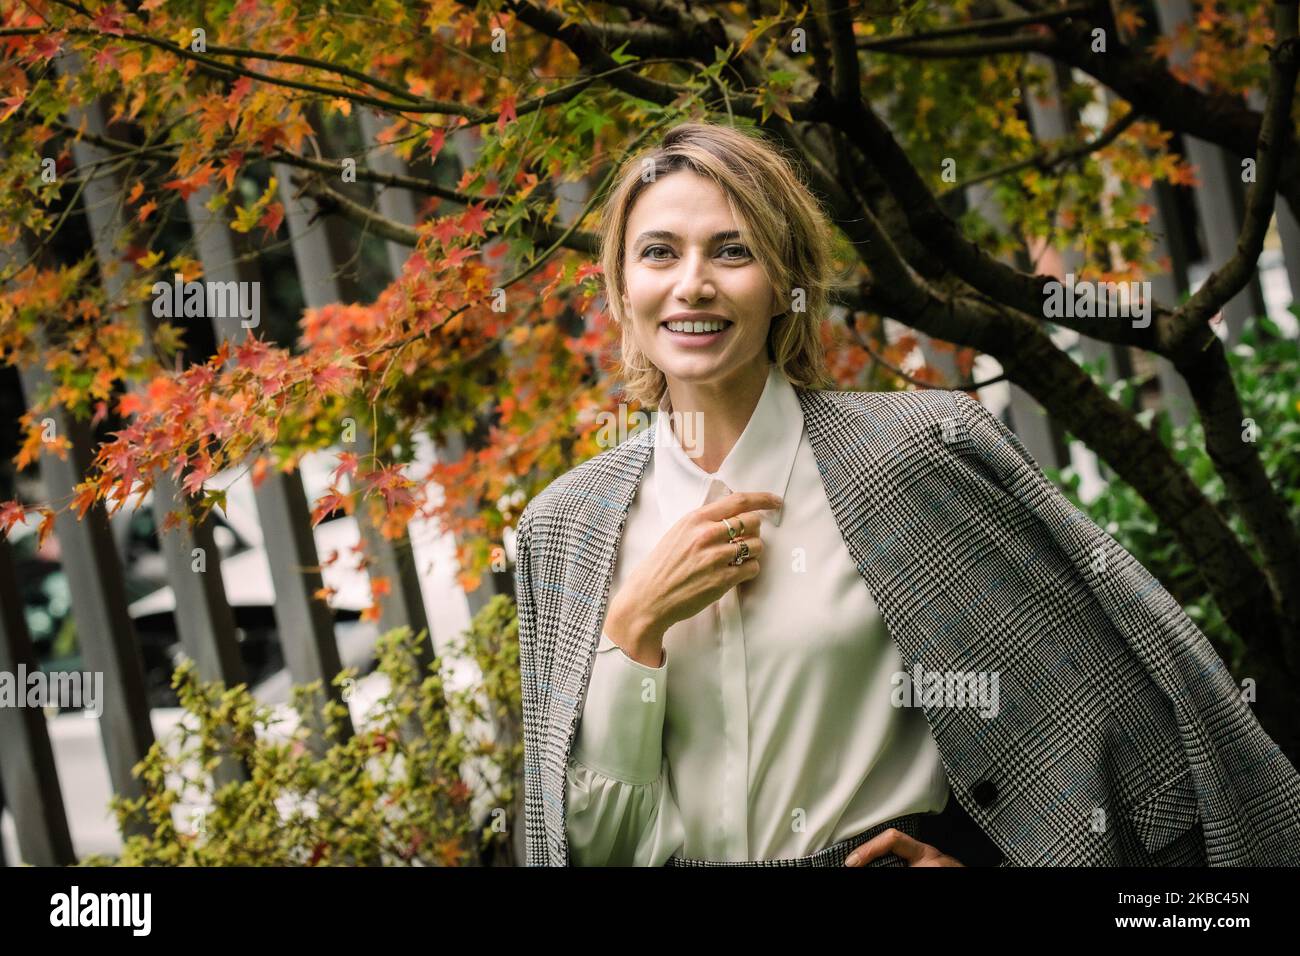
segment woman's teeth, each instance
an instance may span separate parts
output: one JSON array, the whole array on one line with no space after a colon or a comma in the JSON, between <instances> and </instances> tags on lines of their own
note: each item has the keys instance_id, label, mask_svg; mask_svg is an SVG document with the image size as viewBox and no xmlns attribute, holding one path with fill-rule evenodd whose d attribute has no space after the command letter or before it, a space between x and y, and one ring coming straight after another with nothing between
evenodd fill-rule
<instances>
[{"instance_id":1,"label":"woman's teeth","mask_svg":"<svg viewBox=\"0 0 1300 956\"><path fill-rule=\"evenodd\" d=\"M708 333L720 331L726 327L729 323L722 321L693 321L684 320L680 321L672 321L665 323L670 330L676 332L701 333Z\"/></svg>"}]
</instances>

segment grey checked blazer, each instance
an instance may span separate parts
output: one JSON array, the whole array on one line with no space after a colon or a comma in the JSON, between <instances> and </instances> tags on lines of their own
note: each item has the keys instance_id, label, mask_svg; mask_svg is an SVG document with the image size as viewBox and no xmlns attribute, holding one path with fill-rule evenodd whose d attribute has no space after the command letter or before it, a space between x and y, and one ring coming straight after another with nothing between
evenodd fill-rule
<instances>
[{"instance_id":1,"label":"grey checked blazer","mask_svg":"<svg viewBox=\"0 0 1300 956\"><path fill-rule=\"evenodd\" d=\"M1121 546L1061 496L1011 430L961 391L851 392L796 389L829 503L857 568L877 603L908 670L998 672L1002 702L997 716L984 719L974 707L924 706L954 797L1005 855L1005 865L1300 865L1300 775L1256 720L1216 651L1166 590ZM517 529L516 565L525 753L525 810L528 865L567 865L566 770L608 604L613 569L628 512L653 449L653 427L559 476L527 506Z\"/></svg>"}]
</instances>

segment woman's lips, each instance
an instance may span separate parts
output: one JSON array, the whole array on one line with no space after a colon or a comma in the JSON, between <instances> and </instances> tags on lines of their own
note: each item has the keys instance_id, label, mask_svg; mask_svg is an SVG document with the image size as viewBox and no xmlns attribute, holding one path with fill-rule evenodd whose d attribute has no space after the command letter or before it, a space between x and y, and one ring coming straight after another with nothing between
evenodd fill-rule
<instances>
[{"instance_id":1,"label":"woman's lips","mask_svg":"<svg viewBox=\"0 0 1300 956\"><path fill-rule=\"evenodd\" d=\"M722 330L710 333L678 332L672 331L667 324L660 324L660 330L669 336L674 343L686 347L706 347L717 341L730 331L734 323L725 326Z\"/></svg>"}]
</instances>

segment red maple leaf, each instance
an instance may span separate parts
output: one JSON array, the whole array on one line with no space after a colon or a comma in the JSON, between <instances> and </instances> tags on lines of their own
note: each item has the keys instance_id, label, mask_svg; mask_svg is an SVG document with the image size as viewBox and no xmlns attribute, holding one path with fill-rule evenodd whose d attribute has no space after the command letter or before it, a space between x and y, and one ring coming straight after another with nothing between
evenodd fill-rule
<instances>
[{"instance_id":1,"label":"red maple leaf","mask_svg":"<svg viewBox=\"0 0 1300 956\"><path fill-rule=\"evenodd\" d=\"M164 188L172 189L178 191L183 199L187 199L210 181L215 171L211 162L207 162L193 171L189 176L172 180L164 183Z\"/></svg>"},{"instance_id":2,"label":"red maple leaf","mask_svg":"<svg viewBox=\"0 0 1300 956\"><path fill-rule=\"evenodd\" d=\"M273 238L282 223L284 216L284 206L278 201L269 204L258 224L267 230L269 238Z\"/></svg>"},{"instance_id":3,"label":"red maple leaf","mask_svg":"<svg viewBox=\"0 0 1300 956\"><path fill-rule=\"evenodd\" d=\"M115 55L115 51L109 47L105 47L96 54L93 61L98 68L106 72L111 72L119 69L119 63Z\"/></svg>"},{"instance_id":4,"label":"red maple leaf","mask_svg":"<svg viewBox=\"0 0 1300 956\"><path fill-rule=\"evenodd\" d=\"M339 464L334 471L332 476L332 480L336 485L343 476L354 477L358 464L358 460L357 456L349 452L341 452L338 457Z\"/></svg>"},{"instance_id":5,"label":"red maple leaf","mask_svg":"<svg viewBox=\"0 0 1300 956\"><path fill-rule=\"evenodd\" d=\"M124 13L116 9L111 5L105 5L91 21L101 32L119 36L123 36L125 32L122 28Z\"/></svg>"},{"instance_id":6,"label":"red maple leaf","mask_svg":"<svg viewBox=\"0 0 1300 956\"><path fill-rule=\"evenodd\" d=\"M490 217L491 213L487 211L483 204L475 204L470 206L461 214L460 219L464 234L484 236L483 224Z\"/></svg>"},{"instance_id":7,"label":"red maple leaf","mask_svg":"<svg viewBox=\"0 0 1300 956\"><path fill-rule=\"evenodd\" d=\"M448 251L443 261L444 265L451 268L459 267L465 260L476 254L476 250L463 247L458 247Z\"/></svg>"},{"instance_id":8,"label":"red maple leaf","mask_svg":"<svg viewBox=\"0 0 1300 956\"><path fill-rule=\"evenodd\" d=\"M226 102L232 106L240 103L246 96L252 87L252 79L246 76L242 76L232 84L231 90L226 98Z\"/></svg>"},{"instance_id":9,"label":"red maple leaf","mask_svg":"<svg viewBox=\"0 0 1300 956\"><path fill-rule=\"evenodd\" d=\"M386 508L391 511L397 505L414 505L414 498L407 489L413 485L412 481L403 474L399 465L393 465L378 470L367 476L370 480L372 487L382 493L385 499Z\"/></svg>"},{"instance_id":10,"label":"red maple leaf","mask_svg":"<svg viewBox=\"0 0 1300 956\"><path fill-rule=\"evenodd\" d=\"M497 120L496 127L498 132L503 131L506 123L517 120L516 107L517 98L513 93L503 99L502 104L502 108Z\"/></svg>"},{"instance_id":11,"label":"red maple leaf","mask_svg":"<svg viewBox=\"0 0 1300 956\"><path fill-rule=\"evenodd\" d=\"M312 527L316 527L328 515L339 510L348 511L349 497L339 492L337 488L331 487L326 494L317 500L312 512Z\"/></svg>"},{"instance_id":12,"label":"red maple leaf","mask_svg":"<svg viewBox=\"0 0 1300 956\"><path fill-rule=\"evenodd\" d=\"M78 486L78 490L73 499L73 504L77 510L78 517L83 518L88 510L93 506L97 497L96 487L92 484L88 483L84 483Z\"/></svg>"},{"instance_id":13,"label":"red maple leaf","mask_svg":"<svg viewBox=\"0 0 1300 956\"><path fill-rule=\"evenodd\" d=\"M430 161L436 160L445 143L446 133L445 128L437 128L429 135Z\"/></svg>"},{"instance_id":14,"label":"red maple leaf","mask_svg":"<svg viewBox=\"0 0 1300 956\"><path fill-rule=\"evenodd\" d=\"M332 365L313 371L311 378L314 388L319 392L324 394L344 392L352 376L350 369L336 365Z\"/></svg>"},{"instance_id":15,"label":"red maple leaf","mask_svg":"<svg viewBox=\"0 0 1300 956\"><path fill-rule=\"evenodd\" d=\"M23 94L0 99L0 106L4 107L0 112L0 122L4 121L10 116L22 105L26 98L26 94Z\"/></svg>"},{"instance_id":16,"label":"red maple leaf","mask_svg":"<svg viewBox=\"0 0 1300 956\"><path fill-rule=\"evenodd\" d=\"M0 502L0 532L6 535L14 525L24 520L25 508L17 501Z\"/></svg>"},{"instance_id":17,"label":"red maple leaf","mask_svg":"<svg viewBox=\"0 0 1300 956\"><path fill-rule=\"evenodd\" d=\"M225 181L228 190L233 189L234 178L238 173L244 161L244 153L241 151L231 151L228 155L219 172L219 174Z\"/></svg>"},{"instance_id":18,"label":"red maple leaf","mask_svg":"<svg viewBox=\"0 0 1300 956\"><path fill-rule=\"evenodd\" d=\"M32 46L32 52L41 59L48 60L59 54L61 47L62 34L54 35L45 34L36 38Z\"/></svg>"},{"instance_id":19,"label":"red maple leaf","mask_svg":"<svg viewBox=\"0 0 1300 956\"><path fill-rule=\"evenodd\" d=\"M203 455L198 460L195 466L186 476L181 486L189 495L197 494L201 489L203 484L213 473L213 463L207 455Z\"/></svg>"},{"instance_id":20,"label":"red maple leaf","mask_svg":"<svg viewBox=\"0 0 1300 956\"><path fill-rule=\"evenodd\" d=\"M429 231L433 234L444 247L449 245L460 233L461 227L455 218L449 216L440 218L434 222Z\"/></svg>"}]
</instances>

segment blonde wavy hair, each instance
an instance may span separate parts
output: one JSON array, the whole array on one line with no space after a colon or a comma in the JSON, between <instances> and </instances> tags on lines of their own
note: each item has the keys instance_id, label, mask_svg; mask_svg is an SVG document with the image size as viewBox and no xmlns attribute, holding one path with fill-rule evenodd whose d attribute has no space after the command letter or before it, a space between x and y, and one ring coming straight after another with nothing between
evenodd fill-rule
<instances>
[{"instance_id":1,"label":"blonde wavy hair","mask_svg":"<svg viewBox=\"0 0 1300 956\"><path fill-rule=\"evenodd\" d=\"M627 221L637 197L657 178L686 168L720 186L744 238L786 310L772 320L767 342L768 357L793 385L816 389L833 387L819 331L828 315L835 280L832 274L833 232L824 211L783 154L758 131L712 123L690 122L674 126L656 144L623 161L601 209L600 259L608 308L621 329L621 357L613 369L627 397L652 408L664 393L666 378L638 347L622 302ZM803 290L802 309L793 312L795 290Z\"/></svg>"}]
</instances>

